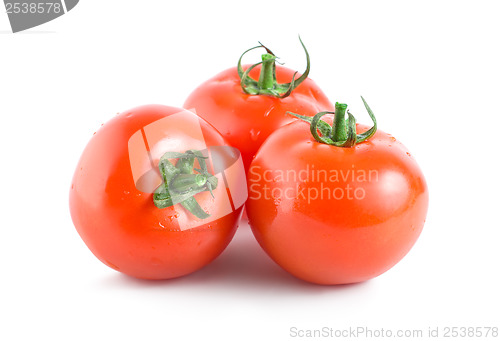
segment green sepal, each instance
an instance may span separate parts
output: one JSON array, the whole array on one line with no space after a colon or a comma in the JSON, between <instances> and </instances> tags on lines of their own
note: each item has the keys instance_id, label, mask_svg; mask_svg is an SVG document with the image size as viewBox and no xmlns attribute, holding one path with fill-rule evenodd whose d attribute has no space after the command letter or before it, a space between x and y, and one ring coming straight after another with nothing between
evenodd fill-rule
<instances>
[{"instance_id":1,"label":"green sepal","mask_svg":"<svg viewBox=\"0 0 500 341\"><path fill-rule=\"evenodd\" d=\"M176 175L180 174L180 170L173 165L168 159L169 158L164 158L162 155L162 159L161 157L159 163L159 168L162 179L165 183L167 183L173 179Z\"/></svg>"},{"instance_id":2,"label":"green sepal","mask_svg":"<svg viewBox=\"0 0 500 341\"><path fill-rule=\"evenodd\" d=\"M317 113L315 116L311 117L288 112L287 113L296 117L310 124L310 130L312 135L316 141L330 145L341 147L351 147L357 144L365 141L372 137L377 132L377 122L374 114L362 96L360 96L368 113L374 125L368 130L360 134L356 134L356 118L347 110L348 119L344 118L347 106L346 104L336 103L336 107L337 113L326 111ZM334 121L331 126L320 119L327 114L341 115L339 116L335 116Z\"/></svg>"},{"instance_id":3,"label":"green sepal","mask_svg":"<svg viewBox=\"0 0 500 341\"><path fill-rule=\"evenodd\" d=\"M205 212L200 206L194 197L190 197L182 202L181 203L182 206L187 210L198 218L200 219L204 219L210 216L210 215Z\"/></svg>"},{"instance_id":4,"label":"green sepal","mask_svg":"<svg viewBox=\"0 0 500 341\"><path fill-rule=\"evenodd\" d=\"M372 111L363 97L361 95L361 98L368 113L371 119L372 119L373 125L370 129L363 133L359 134L358 133L357 139L358 143L362 142L368 139L374 135L376 133L377 129L377 123L376 118Z\"/></svg>"},{"instance_id":5,"label":"green sepal","mask_svg":"<svg viewBox=\"0 0 500 341\"><path fill-rule=\"evenodd\" d=\"M332 128L330 125L323 121L319 121L318 124L317 128L323 136L330 137L331 135ZM300 119L311 124L313 117L296 114L291 112L287 112L287 113ZM318 113L318 115L323 113L326 114L334 114L334 112L331 112L328 111L324 112Z\"/></svg>"},{"instance_id":6,"label":"green sepal","mask_svg":"<svg viewBox=\"0 0 500 341\"><path fill-rule=\"evenodd\" d=\"M188 154L188 157L183 157L178 159L176 166L177 170L178 168L180 172L182 174L192 174L194 163L195 157L191 155Z\"/></svg>"}]
</instances>

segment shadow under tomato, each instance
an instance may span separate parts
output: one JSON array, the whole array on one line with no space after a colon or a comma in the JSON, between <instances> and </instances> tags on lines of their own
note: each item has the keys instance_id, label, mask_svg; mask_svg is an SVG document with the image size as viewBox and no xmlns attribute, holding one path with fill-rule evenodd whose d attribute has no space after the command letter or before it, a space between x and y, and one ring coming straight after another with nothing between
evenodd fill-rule
<instances>
[{"instance_id":1,"label":"shadow under tomato","mask_svg":"<svg viewBox=\"0 0 500 341\"><path fill-rule=\"evenodd\" d=\"M163 287L167 288L178 287L186 288L193 287L209 289L221 288L234 292L241 291L248 295L254 292L266 292L279 295L300 292L315 294L338 292L348 290L356 290L360 287L368 285L369 282L342 285L328 286L313 284L300 280L289 274L272 261L260 247L255 239L247 222L243 220L233 240L224 252L214 261L204 268L192 274L182 277L166 280L141 280L118 273L112 274L112 278L106 279L106 285L116 286L153 288L154 287Z\"/></svg>"}]
</instances>

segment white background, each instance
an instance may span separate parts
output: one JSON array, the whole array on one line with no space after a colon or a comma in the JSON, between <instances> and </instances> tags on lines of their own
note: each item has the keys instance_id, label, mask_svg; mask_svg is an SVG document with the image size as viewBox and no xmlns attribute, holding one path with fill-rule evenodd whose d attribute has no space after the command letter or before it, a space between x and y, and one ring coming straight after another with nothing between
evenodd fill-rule
<instances>
[{"instance_id":1,"label":"white background","mask_svg":"<svg viewBox=\"0 0 500 341\"><path fill-rule=\"evenodd\" d=\"M302 329L368 327L374 330L423 329L425 337L428 328L499 326L499 190L500 67L498 1L225 1L164 1L82 0L68 15L23 33L11 34L6 13L0 13L0 156L0 262L0 340L291 340L290 327ZM304 55L296 35L301 35L313 59L310 75L332 100L348 103L360 122L370 123L358 95L364 95L377 116L380 129L393 134L410 149L426 175L430 193L429 216L419 241L403 261L386 273L366 283L335 287L317 286L294 279L269 260L260 249L244 222L230 246L215 262L193 275L169 281L147 282L126 277L101 264L83 244L72 224L68 207L70 181L79 156L94 131L117 113L142 104L155 103L181 106L192 88L218 72L235 65L241 52L260 41L269 46L288 67L302 71L305 67ZM259 52L247 56L249 62L259 59Z\"/></svg>"}]
</instances>

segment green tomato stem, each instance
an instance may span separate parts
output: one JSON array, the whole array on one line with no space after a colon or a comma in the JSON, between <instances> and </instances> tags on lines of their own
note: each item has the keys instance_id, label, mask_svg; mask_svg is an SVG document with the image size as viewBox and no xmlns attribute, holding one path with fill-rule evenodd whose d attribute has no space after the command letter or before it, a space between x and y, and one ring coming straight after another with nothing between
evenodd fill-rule
<instances>
[{"instance_id":1,"label":"green tomato stem","mask_svg":"<svg viewBox=\"0 0 500 341\"><path fill-rule=\"evenodd\" d=\"M332 140L336 142L343 141L347 140L347 134L345 116L347 108L347 104L340 103L336 102L335 107L335 112L333 125L332 130Z\"/></svg>"},{"instance_id":2,"label":"green tomato stem","mask_svg":"<svg viewBox=\"0 0 500 341\"><path fill-rule=\"evenodd\" d=\"M262 65L259 78L258 85L261 90L267 89L265 90L273 89L276 82L274 73L276 56L267 53L262 55Z\"/></svg>"}]
</instances>

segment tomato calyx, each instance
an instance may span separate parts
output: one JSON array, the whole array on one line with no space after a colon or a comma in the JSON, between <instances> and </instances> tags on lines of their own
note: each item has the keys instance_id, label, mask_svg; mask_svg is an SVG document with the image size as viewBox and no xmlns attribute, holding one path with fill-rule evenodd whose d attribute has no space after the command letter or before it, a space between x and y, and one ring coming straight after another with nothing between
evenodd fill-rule
<instances>
[{"instance_id":1,"label":"tomato calyx","mask_svg":"<svg viewBox=\"0 0 500 341\"><path fill-rule=\"evenodd\" d=\"M167 152L160 158L159 167L160 172L163 182L155 191L153 195L153 201L156 207L161 209L172 206L179 203L193 215L200 219L204 219L210 216L200 206L194 197L197 194L208 190L214 198L213 190L217 188L218 180L213 174L208 172L206 161L207 158L198 150L189 150L184 153L174 152ZM194 164L195 158L198 162L200 168L194 168ZM168 159L178 159L175 165Z\"/></svg>"},{"instance_id":2,"label":"tomato calyx","mask_svg":"<svg viewBox=\"0 0 500 341\"><path fill-rule=\"evenodd\" d=\"M276 77L276 60L278 59L272 51L259 42L260 45L250 48L243 53L238 60L237 69L241 82L240 82L243 92L252 95L267 95L279 98L285 98L289 96L296 87L297 87L307 78L310 71L310 58L307 50L299 35L300 42L305 52L306 56L307 64L305 72L297 79L295 79L298 72L295 72L290 83L278 84ZM262 56L262 61L252 65L244 71L241 64L243 56L250 51L258 48L263 48L267 51ZM262 65L258 82L248 75L255 67L262 64Z\"/></svg>"},{"instance_id":3,"label":"tomato calyx","mask_svg":"<svg viewBox=\"0 0 500 341\"><path fill-rule=\"evenodd\" d=\"M357 144L367 140L374 135L377 129L377 121L372 111L363 97L361 95L361 98L368 113L373 122L373 126L366 131L360 134L356 134L356 119L347 109L347 104L340 103L336 102L335 107L335 112L326 111L317 113L314 117L310 117L288 112L287 113L296 117L310 124L310 129L311 133L315 139L318 142L339 147L352 147ZM331 126L320 119L327 114L334 114L334 120ZM348 118L344 119L347 111Z\"/></svg>"}]
</instances>

